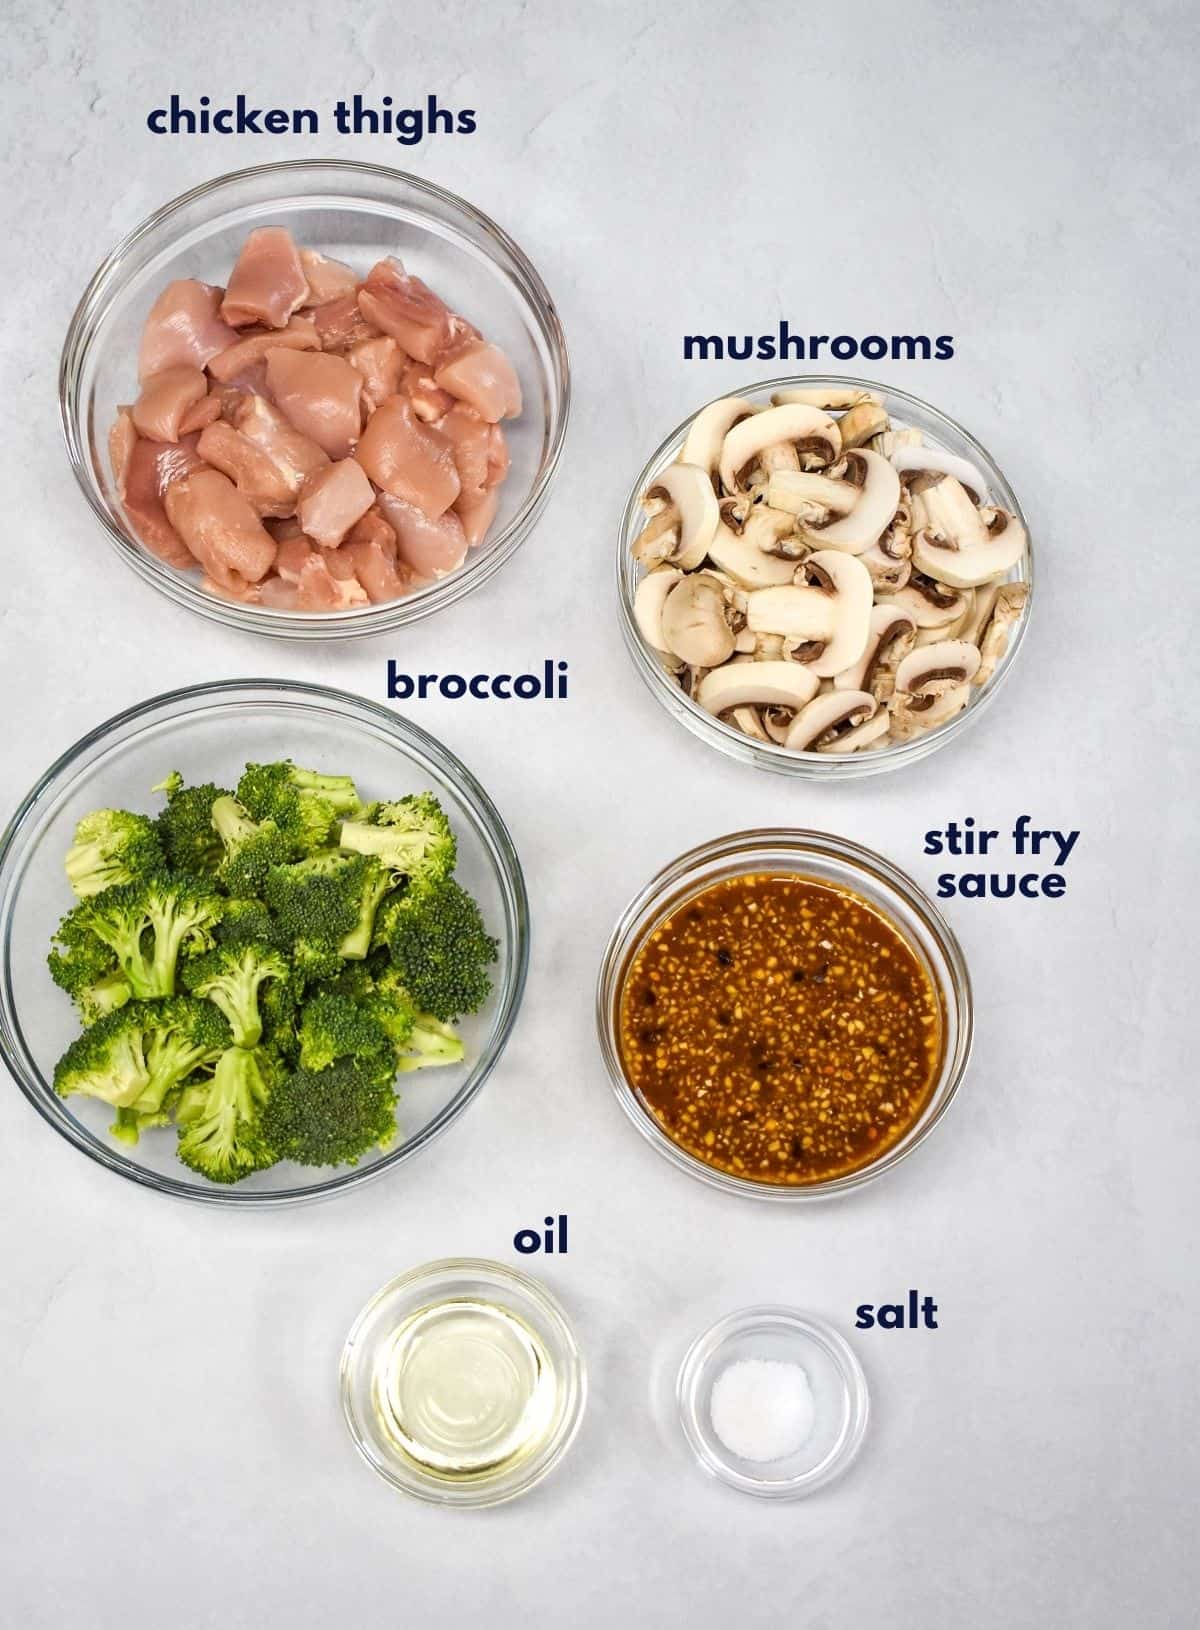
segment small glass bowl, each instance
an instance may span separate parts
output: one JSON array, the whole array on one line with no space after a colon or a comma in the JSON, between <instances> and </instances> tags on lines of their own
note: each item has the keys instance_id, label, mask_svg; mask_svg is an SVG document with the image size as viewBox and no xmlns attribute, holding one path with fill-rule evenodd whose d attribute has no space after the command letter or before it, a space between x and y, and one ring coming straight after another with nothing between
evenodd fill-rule
<instances>
[{"instance_id":1,"label":"small glass bowl","mask_svg":"<svg viewBox=\"0 0 1200 1630\"><path fill-rule=\"evenodd\" d=\"M696 1338L682 1362L676 1388L681 1424L688 1443L704 1471L739 1491L766 1499L789 1500L809 1495L843 1474L854 1460L863 1442L869 1418L869 1399L866 1378L856 1355L836 1330L810 1314L779 1306L759 1306L731 1313ZM757 1462L738 1458L718 1437L711 1418L710 1402L714 1384L728 1365L749 1359L797 1363L805 1370L813 1395L816 1414L811 1435L795 1452L777 1461Z\"/></svg>"},{"instance_id":2,"label":"small glass bowl","mask_svg":"<svg viewBox=\"0 0 1200 1630\"><path fill-rule=\"evenodd\" d=\"M775 742L760 742L705 710L681 689L639 632L634 613L634 598L643 570L630 551L646 520L640 501L660 471L676 460L696 413L692 414L663 441L642 470L625 506L617 547L617 586L623 637L637 670L659 703L692 733L726 755L758 768L812 780L852 779L878 774L920 760L948 743L982 716L1010 671L1029 624L1033 589L1033 545L1030 537L1023 559L1009 575L1009 580L1026 584L1030 592L1022 615L1011 632L1006 649L987 684L973 691L967 707L942 725L905 742L845 755L790 750ZM717 400L734 395L766 403L774 392L789 389L854 388L878 394L896 423L923 431L931 444L972 460L987 477L990 499L1016 515L1029 532L1022 510L1008 482L985 448L963 427L919 398L873 381L830 375L787 376L723 392Z\"/></svg>"},{"instance_id":3,"label":"small glass bowl","mask_svg":"<svg viewBox=\"0 0 1200 1630\"><path fill-rule=\"evenodd\" d=\"M169 202L127 236L98 268L83 295L67 333L60 368L60 410L72 470L117 554L146 581L178 603L227 625L273 636L307 639L348 638L396 629L455 602L492 576L524 540L544 505L562 448L569 408L569 370L564 336L551 296L522 250L499 226L467 202L421 178L381 166L338 160L276 162L221 176ZM126 522L111 476L107 440L118 406L135 395L138 340L149 306L168 281L188 276L223 285L244 238L255 226L288 226L301 244L349 262L364 275L375 260L394 254L508 353L520 378L525 402L521 417L504 425L512 462L491 532L460 570L401 599L335 613L293 612L231 602L202 590L199 572L179 571L149 554Z\"/></svg>"},{"instance_id":4,"label":"small glass bowl","mask_svg":"<svg viewBox=\"0 0 1200 1630\"><path fill-rule=\"evenodd\" d=\"M973 1030L971 984L963 953L950 926L913 880L878 854L839 836L804 830L768 829L737 833L711 841L686 852L653 877L628 906L614 928L601 963L596 995L596 1019L601 1051L620 1106L644 1138L680 1170L728 1193L785 1203L801 1203L849 1193L889 1171L927 1139L947 1111L964 1077L970 1054ZM805 1185L758 1182L711 1167L671 1140L624 1071L619 1041L621 996L632 961L649 934L687 901L719 881L748 873L795 874L853 892L889 920L917 955L940 997L944 1042L938 1078L919 1119L878 1160L854 1173Z\"/></svg>"},{"instance_id":5,"label":"small glass bowl","mask_svg":"<svg viewBox=\"0 0 1200 1630\"><path fill-rule=\"evenodd\" d=\"M240 680L194 686L153 698L101 724L59 757L25 798L0 839L0 1056L31 1103L58 1133L105 1168L152 1190L217 1206L253 1209L328 1196L353 1188L414 1157L453 1123L481 1089L504 1050L520 1004L528 962L528 905L520 864L503 821L483 788L450 752L422 730L387 709L336 690L281 680ZM391 796L431 789L441 801L458 837L458 878L476 898L500 946L492 993L484 1009L460 1025L468 1061L457 1067L423 1071L405 1077L398 1116L402 1136L388 1152L367 1154L355 1167L333 1171L283 1163L227 1187L211 1183L176 1160L174 1131L153 1128L131 1149L108 1136L112 1107L78 1095L64 1100L53 1091L53 1064L81 1029L72 1001L51 982L45 959L52 933L74 901L62 867L77 819L93 809L119 806L153 814L163 800L150 789L175 768L190 782L235 783L245 761L270 761L286 756L311 769L352 774L364 795Z\"/></svg>"},{"instance_id":6,"label":"small glass bowl","mask_svg":"<svg viewBox=\"0 0 1200 1630\"><path fill-rule=\"evenodd\" d=\"M585 1363L569 1319L557 1300L536 1280L502 1264L480 1259L445 1259L422 1265L390 1281L369 1301L355 1320L343 1349L339 1375L340 1395L346 1422L356 1448L373 1470L400 1491L433 1504L463 1508L497 1505L530 1491L561 1461L577 1435L585 1409L587 1389ZM422 1309L450 1299L481 1300L502 1306L530 1328L542 1343L559 1381L552 1417L539 1447L524 1459L491 1472L467 1477L439 1476L404 1453L383 1428L374 1395L375 1368L385 1344L400 1322Z\"/></svg>"}]
</instances>

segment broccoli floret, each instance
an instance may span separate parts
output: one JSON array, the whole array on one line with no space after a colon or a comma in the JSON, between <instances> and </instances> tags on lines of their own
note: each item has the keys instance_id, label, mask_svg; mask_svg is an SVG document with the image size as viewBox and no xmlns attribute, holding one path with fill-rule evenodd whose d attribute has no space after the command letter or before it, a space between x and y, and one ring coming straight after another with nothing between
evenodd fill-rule
<instances>
[{"instance_id":1,"label":"broccoli floret","mask_svg":"<svg viewBox=\"0 0 1200 1630\"><path fill-rule=\"evenodd\" d=\"M456 859L456 840L448 819L435 796L427 792L408 796L396 802L373 805L361 819L344 821L340 833L340 847L355 852L377 856L396 879L407 878L416 882L436 883L452 874Z\"/></svg>"},{"instance_id":2,"label":"broccoli floret","mask_svg":"<svg viewBox=\"0 0 1200 1630\"><path fill-rule=\"evenodd\" d=\"M261 1044L290 1064L296 1064L299 1056L299 1038L298 1029L303 981L292 969L287 977L270 981L260 991L258 1004L263 1026Z\"/></svg>"},{"instance_id":3,"label":"broccoli floret","mask_svg":"<svg viewBox=\"0 0 1200 1630\"><path fill-rule=\"evenodd\" d=\"M341 958L364 958L369 951L375 912L390 884L387 875L374 858L328 851L292 864L276 867L268 874L264 893L292 947L293 961L309 982L331 977L337 974Z\"/></svg>"},{"instance_id":4,"label":"broccoli floret","mask_svg":"<svg viewBox=\"0 0 1200 1630\"><path fill-rule=\"evenodd\" d=\"M224 903L206 880L184 875L154 877L145 882L118 886L82 902L71 915L110 951L135 996L142 999L174 994L177 968L181 953L202 951L212 944L211 928L219 918Z\"/></svg>"},{"instance_id":5,"label":"broccoli floret","mask_svg":"<svg viewBox=\"0 0 1200 1630\"><path fill-rule=\"evenodd\" d=\"M54 935L47 961L53 982L81 1005L87 991L114 974L120 976L116 957L109 945L97 937L91 927L91 906L85 902L75 907L63 917Z\"/></svg>"},{"instance_id":6,"label":"broccoli floret","mask_svg":"<svg viewBox=\"0 0 1200 1630\"><path fill-rule=\"evenodd\" d=\"M308 1071L321 1071L338 1059L351 1058L369 1064L392 1055L393 1047L389 1033L370 1011L367 1002L358 1002L348 996L331 991L321 991L305 1002L299 1026L300 1065Z\"/></svg>"},{"instance_id":7,"label":"broccoli floret","mask_svg":"<svg viewBox=\"0 0 1200 1630\"><path fill-rule=\"evenodd\" d=\"M451 1026L426 1013L418 1013L406 1044L409 1050L400 1056L397 1067L400 1072L405 1073L424 1068L446 1066L462 1062L465 1055L464 1045Z\"/></svg>"},{"instance_id":8,"label":"broccoli floret","mask_svg":"<svg viewBox=\"0 0 1200 1630\"><path fill-rule=\"evenodd\" d=\"M128 982L120 972L115 970L78 992L75 998L84 1026L92 1025L106 1015L116 1011L132 998L132 992Z\"/></svg>"},{"instance_id":9,"label":"broccoli floret","mask_svg":"<svg viewBox=\"0 0 1200 1630\"><path fill-rule=\"evenodd\" d=\"M263 1113L279 1070L272 1059L261 1049L234 1047L221 1054L211 1080L186 1086L181 1096L176 1115L179 1128L177 1155L186 1166L215 1182L229 1184L275 1163L277 1156L263 1132Z\"/></svg>"},{"instance_id":10,"label":"broccoli floret","mask_svg":"<svg viewBox=\"0 0 1200 1630\"><path fill-rule=\"evenodd\" d=\"M498 942L487 934L477 902L451 878L437 884L408 889L389 915L388 940L393 964L418 1006L442 1021L450 1021L479 1009L486 1000L493 984L487 966L497 959Z\"/></svg>"},{"instance_id":11,"label":"broccoli floret","mask_svg":"<svg viewBox=\"0 0 1200 1630\"><path fill-rule=\"evenodd\" d=\"M168 1095L192 1072L216 1060L231 1041L228 1023L214 1005L187 996L147 1001L132 1001L97 1021L72 1043L54 1068L54 1090L63 1097L76 1093L100 1099L120 1109L135 1111L136 1116L121 1118L121 1136L137 1131L137 1116L160 1114Z\"/></svg>"},{"instance_id":12,"label":"broccoli floret","mask_svg":"<svg viewBox=\"0 0 1200 1630\"><path fill-rule=\"evenodd\" d=\"M339 1060L317 1073L300 1067L274 1086L263 1115L263 1129L269 1143L281 1157L306 1165L321 1166L356 1164L359 1157L373 1147L385 1147L396 1137L394 1071L390 1056L385 1064L372 1060L368 1065L351 1059Z\"/></svg>"},{"instance_id":13,"label":"broccoli floret","mask_svg":"<svg viewBox=\"0 0 1200 1630\"><path fill-rule=\"evenodd\" d=\"M223 846L224 857L218 868L218 878L231 895L244 898L256 898L270 868L293 860L296 851L293 845L270 819L257 823L234 797L225 794L214 801L211 813L212 824Z\"/></svg>"},{"instance_id":14,"label":"broccoli floret","mask_svg":"<svg viewBox=\"0 0 1200 1630\"><path fill-rule=\"evenodd\" d=\"M312 854L330 841L333 828L339 819L356 814L361 803L352 779L344 776L326 776L299 768L287 761L268 764L248 764L238 784L237 796L253 818L260 821L271 819L299 854Z\"/></svg>"},{"instance_id":15,"label":"broccoli floret","mask_svg":"<svg viewBox=\"0 0 1200 1630\"><path fill-rule=\"evenodd\" d=\"M144 1113L130 1108L122 1107L117 1109L115 1118L109 1129L110 1135L115 1139L130 1146L137 1146L142 1131L168 1125L171 1117L168 1109Z\"/></svg>"},{"instance_id":16,"label":"broccoli floret","mask_svg":"<svg viewBox=\"0 0 1200 1630\"><path fill-rule=\"evenodd\" d=\"M260 988L267 980L286 979L290 971L284 956L270 948L251 944L239 948L220 947L187 963L184 970L184 982L190 991L215 1003L229 1022L235 1047L253 1048L261 1041L263 1026L259 1003Z\"/></svg>"},{"instance_id":17,"label":"broccoli floret","mask_svg":"<svg viewBox=\"0 0 1200 1630\"><path fill-rule=\"evenodd\" d=\"M147 817L119 809L102 809L90 813L79 821L65 859L66 874L72 890L81 899L95 895L110 887L134 882L164 868L165 858L155 823Z\"/></svg>"},{"instance_id":18,"label":"broccoli floret","mask_svg":"<svg viewBox=\"0 0 1200 1630\"><path fill-rule=\"evenodd\" d=\"M224 849L212 823L212 807L218 798L231 796L227 790L210 783L185 788L178 772L173 772L153 790L167 792L168 802L155 823L168 863L174 869L197 873L214 872L224 856Z\"/></svg>"},{"instance_id":19,"label":"broccoli floret","mask_svg":"<svg viewBox=\"0 0 1200 1630\"><path fill-rule=\"evenodd\" d=\"M238 947L253 944L280 949L286 948L286 941L265 903L261 899L231 898L225 902L221 918L214 928L214 938L219 946Z\"/></svg>"}]
</instances>

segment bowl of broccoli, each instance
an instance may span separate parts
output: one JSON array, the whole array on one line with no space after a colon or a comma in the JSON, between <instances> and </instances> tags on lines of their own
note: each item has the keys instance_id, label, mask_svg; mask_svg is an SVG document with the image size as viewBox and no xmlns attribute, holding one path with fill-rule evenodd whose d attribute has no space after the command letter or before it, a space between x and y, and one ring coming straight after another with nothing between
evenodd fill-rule
<instances>
[{"instance_id":1,"label":"bowl of broccoli","mask_svg":"<svg viewBox=\"0 0 1200 1630\"><path fill-rule=\"evenodd\" d=\"M409 1159L450 1125L479 1091L502 1053L521 1001L528 955L528 909L521 868L504 823L482 787L444 746L390 710L335 690L274 680L204 684L152 699L102 724L55 762L22 803L0 841L0 1054L27 1097L54 1128L100 1164L157 1191L222 1205L280 1204L336 1193Z\"/></svg>"}]
</instances>

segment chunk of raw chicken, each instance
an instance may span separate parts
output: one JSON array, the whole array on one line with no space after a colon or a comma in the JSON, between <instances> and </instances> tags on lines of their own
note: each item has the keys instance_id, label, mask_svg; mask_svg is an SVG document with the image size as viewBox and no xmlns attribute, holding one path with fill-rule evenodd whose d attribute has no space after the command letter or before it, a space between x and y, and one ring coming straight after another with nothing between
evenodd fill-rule
<instances>
[{"instance_id":1,"label":"chunk of raw chicken","mask_svg":"<svg viewBox=\"0 0 1200 1630\"><path fill-rule=\"evenodd\" d=\"M289 231L280 227L262 227L250 232L235 265L220 308L223 319L234 328L260 323L275 329L283 328L290 316L308 301L309 289L297 249Z\"/></svg>"},{"instance_id":2,"label":"chunk of raw chicken","mask_svg":"<svg viewBox=\"0 0 1200 1630\"><path fill-rule=\"evenodd\" d=\"M275 609L289 611L297 609L297 584L271 573L258 584L261 605Z\"/></svg>"},{"instance_id":3,"label":"chunk of raw chicken","mask_svg":"<svg viewBox=\"0 0 1200 1630\"><path fill-rule=\"evenodd\" d=\"M379 330L369 323L359 308L357 294L352 293L314 309L312 315L321 349L328 352L343 352L361 342L378 336Z\"/></svg>"},{"instance_id":4,"label":"chunk of raw chicken","mask_svg":"<svg viewBox=\"0 0 1200 1630\"><path fill-rule=\"evenodd\" d=\"M181 436L201 431L221 417L223 404L220 392L211 390L206 396L189 408L180 420L179 431Z\"/></svg>"},{"instance_id":5,"label":"chunk of raw chicken","mask_svg":"<svg viewBox=\"0 0 1200 1630\"><path fill-rule=\"evenodd\" d=\"M264 363L268 351L281 348L304 350L318 350L320 343L315 323L307 317L293 316L281 330L262 329L244 337L215 359L209 371L214 379L224 383L234 384L240 382L257 366Z\"/></svg>"},{"instance_id":6,"label":"chunk of raw chicken","mask_svg":"<svg viewBox=\"0 0 1200 1630\"><path fill-rule=\"evenodd\" d=\"M148 439L163 442L175 442L179 440L181 423L187 412L207 395L207 384L204 372L188 365L166 369L148 378L132 411L133 422L141 435Z\"/></svg>"},{"instance_id":7,"label":"chunk of raw chicken","mask_svg":"<svg viewBox=\"0 0 1200 1630\"><path fill-rule=\"evenodd\" d=\"M296 430L311 438L333 459L345 459L358 439L361 427L362 376L342 357L320 352L277 350L267 353L268 389L275 403Z\"/></svg>"},{"instance_id":8,"label":"chunk of raw chicken","mask_svg":"<svg viewBox=\"0 0 1200 1630\"><path fill-rule=\"evenodd\" d=\"M422 509L384 492L378 499L379 508L396 535L398 557L419 578L427 580L440 579L461 566L467 554L468 544L461 521L452 509L432 519Z\"/></svg>"},{"instance_id":9,"label":"chunk of raw chicken","mask_svg":"<svg viewBox=\"0 0 1200 1630\"><path fill-rule=\"evenodd\" d=\"M177 366L189 366L203 369L211 359L236 341L238 335L218 316L223 290L194 279L183 279L170 282L153 303L142 332L138 363L139 380L144 381L152 375Z\"/></svg>"},{"instance_id":10,"label":"chunk of raw chicken","mask_svg":"<svg viewBox=\"0 0 1200 1630\"><path fill-rule=\"evenodd\" d=\"M163 500L167 517L208 575L217 581L229 585L231 573L241 579L256 583L272 568L277 548L248 501L225 475L211 468L201 468L168 486Z\"/></svg>"},{"instance_id":11,"label":"chunk of raw chicken","mask_svg":"<svg viewBox=\"0 0 1200 1630\"><path fill-rule=\"evenodd\" d=\"M318 444L292 427L280 411L260 395L245 396L234 408L232 421L236 429L269 456L285 478L292 492L297 496L306 477L329 463L329 457Z\"/></svg>"},{"instance_id":12,"label":"chunk of raw chicken","mask_svg":"<svg viewBox=\"0 0 1200 1630\"><path fill-rule=\"evenodd\" d=\"M222 420L205 428L199 436L198 453L210 465L232 480L260 517L285 517L293 514L297 500L297 490L291 477L274 462L270 455L226 421Z\"/></svg>"},{"instance_id":13,"label":"chunk of raw chicken","mask_svg":"<svg viewBox=\"0 0 1200 1630\"><path fill-rule=\"evenodd\" d=\"M298 508L298 516L304 533L326 549L336 549L351 528L373 505L375 496L373 487L359 464L354 459L348 458L325 467L308 478L301 492Z\"/></svg>"},{"instance_id":14,"label":"chunk of raw chicken","mask_svg":"<svg viewBox=\"0 0 1200 1630\"><path fill-rule=\"evenodd\" d=\"M414 359L404 369L400 388L412 403L414 411L421 420L430 423L440 420L454 407L456 398L436 385L431 368Z\"/></svg>"},{"instance_id":15,"label":"chunk of raw chicken","mask_svg":"<svg viewBox=\"0 0 1200 1630\"><path fill-rule=\"evenodd\" d=\"M137 437L129 448L119 480L119 488L127 518L134 533L151 553L173 567L187 569L195 564L194 558L170 521L163 503L163 494L171 484L171 479L187 472L183 467L189 459L193 468L203 468L193 449L179 444L158 444Z\"/></svg>"},{"instance_id":16,"label":"chunk of raw chicken","mask_svg":"<svg viewBox=\"0 0 1200 1630\"><path fill-rule=\"evenodd\" d=\"M357 524L337 553L346 554L353 563L355 574L372 603L381 603L400 597L409 591L416 579L412 569L398 558L395 531L373 510Z\"/></svg>"},{"instance_id":17,"label":"chunk of raw chicken","mask_svg":"<svg viewBox=\"0 0 1200 1630\"><path fill-rule=\"evenodd\" d=\"M492 422L519 415L522 407L521 389L514 368L505 354L497 346L478 340L467 344L439 365L434 376L437 385L476 410L484 420Z\"/></svg>"},{"instance_id":18,"label":"chunk of raw chicken","mask_svg":"<svg viewBox=\"0 0 1200 1630\"><path fill-rule=\"evenodd\" d=\"M347 360L362 375L364 400L372 411L390 396L398 392L407 358L395 340L389 336L378 336L354 345L347 354Z\"/></svg>"},{"instance_id":19,"label":"chunk of raw chicken","mask_svg":"<svg viewBox=\"0 0 1200 1630\"><path fill-rule=\"evenodd\" d=\"M129 406L120 406L109 434L109 453L115 485L119 494L124 498L126 477L130 458L138 437Z\"/></svg>"},{"instance_id":20,"label":"chunk of raw chicken","mask_svg":"<svg viewBox=\"0 0 1200 1630\"><path fill-rule=\"evenodd\" d=\"M488 483L489 457L491 427L471 407L454 402L447 413L436 422L436 429L449 440L463 490L482 490Z\"/></svg>"},{"instance_id":21,"label":"chunk of raw chicken","mask_svg":"<svg viewBox=\"0 0 1200 1630\"><path fill-rule=\"evenodd\" d=\"M434 428L418 421L409 402L404 397L393 397L384 402L370 418L357 447L356 458L377 487L434 518L444 514L457 498L461 485L449 440Z\"/></svg>"},{"instance_id":22,"label":"chunk of raw chicken","mask_svg":"<svg viewBox=\"0 0 1200 1630\"><path fill-rule=\"evenodd\" d=\"M464 491L456 502L453 512L458 515L469 547L475 547L482 542L496 515L499 504L499 492L494 488L481 491Z\"/></svg>"},{"instance_id":23,"label":"chunk of raw chicken","mask_svg":"<svg viewBox=\"0 0 1200 1630\"><path fill-rule=\"evenodd\" d=\"M450 345L454 333L451 310L419 279L406 273L399 261L389 257L376 263L358 293L358 303L364 315L377 329L394 337L408 354L429 365Z\"/></svg>"},{"instance_id":24,"label":"chunk of raw chicken","mask_svg":"<svg viewBox=\"0 0 1200 1630\"><path fill-rule=\"evenodd\" d=\"M300 264L309 289L307 305L313 307L321 306L348 295L352 296L357 292L358 280L352 268L315 250L300 248L299 253Z\"/></svg>"},{"instance_id":25,"label":"chunk of raw chicken","mask_svg":"<svg viewBox=\"0 0 1200 1630\"><path fill-rule=\"evenodd\" d=\"M296 586L296 608L302 610L321 611L338 610L367 605L369 601L366 591L354 576L336 577L332 575L324 551L314 551L303 564Z\"/></svg>"},{"instance_id":26,"label":"chunk of raw chicken","mask_svg":"<svg viewBox=\"0 0 1200 1630\"><path fill-rule=\"evenodd\" d=\"M294 534L279 540L275 565L275 570L278 576L294 584L298 583L303 566L308 559L315 551L314 545L302 532L298 531Z\"/></svg>"}]
</instances>

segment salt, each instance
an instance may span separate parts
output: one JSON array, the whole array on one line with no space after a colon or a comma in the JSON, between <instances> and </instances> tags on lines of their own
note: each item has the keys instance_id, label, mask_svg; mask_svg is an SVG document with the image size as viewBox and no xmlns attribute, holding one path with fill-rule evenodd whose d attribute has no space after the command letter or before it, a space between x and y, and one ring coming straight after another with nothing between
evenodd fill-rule
<instances>
[{"instance_id":1,"label":"salt","mask_svg":"<svg viewBox=\"0 0 1200 1630\"><path fill-rule=\"evenodd\" d=\"M724 1447L735 1457L752 1462L780 1461L800 1448L811 1435L815 1414L814 1400L805 1369L794 1363L772 1360L750 1359L733 1361L720 1373L713 1385L710 1400L710 1414L713 1428Z\"/></svg>"}]
</instances>

